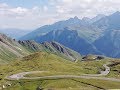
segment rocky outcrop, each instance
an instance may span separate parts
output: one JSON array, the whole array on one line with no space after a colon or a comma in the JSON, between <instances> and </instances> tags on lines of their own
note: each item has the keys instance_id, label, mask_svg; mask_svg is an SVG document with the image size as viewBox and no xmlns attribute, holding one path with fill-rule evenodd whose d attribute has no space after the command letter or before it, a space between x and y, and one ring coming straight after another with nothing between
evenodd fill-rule
<instances>
[{"instance_id":1,"label":"rocky outcrop","mask_svg":"<svg viewBox=\"0 0 120 90\"><path fill-rule=\"evenodd\" d=\"M73 61L74 61L81 58L81 55L78 53L64 46L57 42L53 41L49 42L46 42L42 43L44 46L45 47L51 51L52 52L58 53L61 54L70 59Z\"/></svg>"},{"instance_id":2,"label":"rocky outcrop","mask_svg":"<svg viewBox=\"0 0 120 90\"><path fill-rule=\"evenodd\" d=\"M23 41L20 41L19 39L18 43L25 47L34 51L38 51L42 49L41 48L40 49L39 44L34 41L27 40Z\"/></svg>"}]
</instances>

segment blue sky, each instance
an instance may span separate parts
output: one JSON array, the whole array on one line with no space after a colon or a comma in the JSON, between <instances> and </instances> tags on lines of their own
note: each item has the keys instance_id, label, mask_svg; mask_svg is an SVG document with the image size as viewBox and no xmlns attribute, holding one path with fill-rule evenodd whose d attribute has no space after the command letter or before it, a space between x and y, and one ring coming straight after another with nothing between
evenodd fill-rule
<instances>
[{"instance_id":1,"label":"blue sky","mask_svg":"<svg viewBox=\"0 0 120 90\"><path fill-rule=\"evenodd\" d=\"M27 8L31 8L35 6L43 6L48 4L48 0L0 0L0 3L5 3L11 6L18 7L18 6Z\"/></svg>"},{"instance_id":2,"label":"blue sky","mask_svg":"<svg viewBox=\"0 0 120 90\"><path fill-rule=\"evenodd\" d=\"M0 0L0 29L3 28L10 28L27 29L35 29L39 27L47 24L51 24L57 21L61 20L65 20L72 17L77 16L80 18L87 17L91 18L94 17L99 14L103 14L108 15L113 13L116 11L120 11L120 0Z\"/></svg>"}]
</instances>

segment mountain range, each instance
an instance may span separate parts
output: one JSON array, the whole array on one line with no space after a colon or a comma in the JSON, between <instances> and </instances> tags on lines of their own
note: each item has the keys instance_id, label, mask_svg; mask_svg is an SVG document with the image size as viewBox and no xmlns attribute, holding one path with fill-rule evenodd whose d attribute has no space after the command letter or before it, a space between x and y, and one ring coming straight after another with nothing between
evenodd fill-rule
<instances>
[{"instance_id":1,"label":"mountain range","mask_svg":"<svg viewBox=\"0 0 120 90\"><path fill-rule=\"evenodd\" d=\"M116 12L108 16L103 15L99 15L91 19L86 17L82 19L80 19L77 17L71 18L67 20L57 22L51 25L46 25L41 27L36 30L35 30L20 38L20 40L34 40L39 43L46 41L53 41L53 40L66 46L74 50L83 55L90 54L97 54L106 55L106 56L119 58L120 56L120 35L120 31L119 33L120 27L120 12Z\"/></svg>"},{"instance_id":2,"label":"mountain range","mask_svg":"<svg viewBox=\"0 0 120 90\"><path fill-rule=\"evenodd\" d=\"M35 39L36 42L40 42L41 43L45 41L49 41L53 40L58 42L76 51L80 53L85 55L86 54L92 53L93 54L100 54L100 52L96 49L97 48L93 46L95 45L93 45L86 40L80 37L79 36L77 32L78 31L73 30L75 31L71 30L66 29L62 30L52 31L43 36L41 36ZM79 44L79 48L78 46Z\"/></svg>"},{"instance_id":3,"label":"mountain range","mask_svg":"<svg viewBox=\"0 0 120 90\"><path fill-rule=\"evenodd\" d=\"M64 30L64 28L69 28L71 30L76 30L79 34L80 37L87 39L90 41L92 41L92 38L94 41L94 37L96 38L98 38L99 37L99 32L100 33L103 31L98 28L92 25L91 26L91 22L88 22L92 19L90 19L87 23L87 20L83 19L79 19L76 15L74 18L71 18L67 20L57 22L51 25L46 25L39 28L35 30L34 30L26 35L20 38L20 40L35 40L33 39L40 37L38 36L42 36L54 30L54 31L57 30L55 31L60 30ZM92 33L93 34L96 36L92 37L91 37ZM94 23L95 19L95 17L93 20ZM97 16L96 18L98 20L99 20ZM88 36L90 36L89 40L88 37ZM97 36L96 34L97 34L98 34Z\"/></svg>"}]
</instances>

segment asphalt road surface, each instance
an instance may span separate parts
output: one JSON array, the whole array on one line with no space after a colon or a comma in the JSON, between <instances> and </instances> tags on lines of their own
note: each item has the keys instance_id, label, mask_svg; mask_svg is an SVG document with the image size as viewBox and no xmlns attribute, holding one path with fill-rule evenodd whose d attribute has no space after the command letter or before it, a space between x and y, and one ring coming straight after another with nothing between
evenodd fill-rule
<instances>
[{"instance_id":1,"label":"asphalt road surface","mask_svg":"<svg viewBox=\"0 0 120 90\"><path fill-rule=\"evenodd\" d=\"M38 71L24 72L16 74L9 76L6 77L6 79L11 80L21 80L19 79L25 80L23 79L27 80L42 79L54 79L69 78L80 78L91 79L95 79L106 80L120 82L120 79L113 78L99 77L100 76L104 76L109 74L110 70L110 69L106 64L102 65L105 67L105 71L101 71L101 73L99 74L84 74L80 76L74 75L58 75L50 76L36 77L25 77L25 75L30 74L39 73L48 72L46 71Z\"/></svg>"}]
</instances>

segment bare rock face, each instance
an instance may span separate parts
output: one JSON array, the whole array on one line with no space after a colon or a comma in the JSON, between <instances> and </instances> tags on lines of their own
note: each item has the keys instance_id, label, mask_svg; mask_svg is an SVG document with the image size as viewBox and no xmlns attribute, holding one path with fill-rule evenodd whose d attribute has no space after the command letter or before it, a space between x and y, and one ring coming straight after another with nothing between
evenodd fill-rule
<instances>
[{"instance_id":1,"label":"bare rock face","mask_svg":"<svg viewBox=\"0 0 120 90\"><path fill-rule=\"evenodd\" d=\"M8 39L8 37L6 35L2 34L0 34L0 42L1 42L5 43ZM9 38L9 40L10 40L10 39Z\"/></svg>"},{"instance_id":2,"label":"bare rock face","mask_svg":"<svg viewBox=\"0 0 120 90\"><path fill-rule=\"evenodd\" d=\"M34 41L27 40L23 41L18 40L20 41L17 42L23 46L28 47L30 49L34 50L35 51L39 51L40 50L39 45L39 44Z\"/></svg>"},{"instance_id":3,"label":"bare rock face","mask_svg":"<svg viewBox=\"0 0 120 90\"><path fill-rule=\"evenodd\" d=\"M100 60L104 59L104 56L100 55L94 55L90 54L85 56L81 59L84 61L84 60L87 61L96 60Z\"/></svg>"},{"instance_id":4,"label":"bare rock face","mask_svg":"<svg viewBox=\"0 0 120 90\"><path fill-rule=\"evenodd\" d=\"M80 54L62 45L54 41L50 41L52 42L46 42L42 43L43 45L51 51L54 52L60 52L58 53L62 54L66 56L73 61L77 60L75 59L80 59L81 55L80 57Z\"/></svg>"},{"instance_id":5,"label":"bare rock face","mask_svg":"<svg viewBox=\"0 0 120 90\"><path fill-rule=\"evenodd\" d=\"M52 46L53 47L61 53L63 53L67 55L68 55L68 53L67 49L58 43L53 41L51 42L46 42L42 44L47 48L49 48L49 46Z\"/></svg>"},{"instance_id":6,"label":"bare rock face","mask_svg":"<svg viewBox=\"0 0 120 90\"><path fill-rule=\"evenodd\" d=\"M17 42L16 40L6 36L5 34L1 34L0 32L0 42L10 46L12 46L13 43L14 45L18 43Z\"/></svg>"},{"instance_id":7,"label":"bare rock face","mask_svg":"<svg viewBox=\"0 0 120 90\"><path fill-rule=\"evenodd\" d=\"M56 49L62 53L66 54L67 56L68 52L67 49L62 46L59 44L55 42L50 42L50 44L54 46Z\"/></svg>"}]
</instances>

